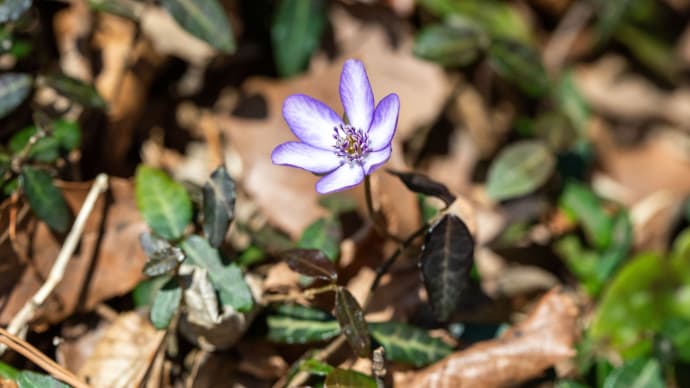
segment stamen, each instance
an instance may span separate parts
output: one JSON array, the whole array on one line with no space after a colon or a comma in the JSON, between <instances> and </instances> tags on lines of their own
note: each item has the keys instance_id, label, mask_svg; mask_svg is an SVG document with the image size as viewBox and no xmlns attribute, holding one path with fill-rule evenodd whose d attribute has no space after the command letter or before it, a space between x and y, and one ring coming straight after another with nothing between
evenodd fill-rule
<instances>
[{"instance_id":1,"label":"stamen","mask_svg":"<svg viewBox=\"0 0 690 388\"><path fill-rule=\"evenodd\" d=\"M345 124L340 124L334 128L334 134L333 136L336 141L334 148L338 156L345 159L349 162L361 162L364 157L369 153L368 142L368 136L361 130Z\"/></svg>"}]
</instances>

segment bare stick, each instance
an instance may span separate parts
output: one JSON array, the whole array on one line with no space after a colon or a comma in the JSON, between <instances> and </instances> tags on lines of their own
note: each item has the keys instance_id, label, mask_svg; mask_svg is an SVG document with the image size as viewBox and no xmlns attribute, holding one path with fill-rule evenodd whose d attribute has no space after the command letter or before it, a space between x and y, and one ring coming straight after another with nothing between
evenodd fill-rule
<instances>
[{"instance_id":1,"label":"bare stick","mask_svg":"<svg viewBox=\"0 0 690 388\"><path fill-rule=\"evenodd\" d=\"M553 74L557 73L562 65L576 40L578 35L584 27L592 15L593 11L590 5L584 1L577 1L569 9L567 13L555 30L543 51L543 58L546 68Z\"/></svg>"},{"instance_id":2,"label":"bare stick","mask_svg":"<svg viewBox=\"0 0 690 388\"><path fill-rule=\"evenodd\" d=\"M0 343L11 348L33 362L54 377L76 388L88 388L89 386L80 380L68 370L56 363L47 356L27 342L15 336L0 328Z\"/></svg>"},{"instance_id":3,"label":"bare stick","mask_svg":"<svg viewBox=\"0 0 690 388\"><path fill-rule=\"evenodd\" d=\"M66 267L76 248L88 218L94 207L99 194L105 191L108 186L108 178L106 174L99 174L87 196L81 209L59 253L46 281L36 293L22 308L16 315L10 323L6 331L13 335L17 335L26 328L27 323L33 318L38 307L40 307L62 279L65 273ZM4 347L0 351L1 355L4 351Z\"/></svg>"}]
</instances>

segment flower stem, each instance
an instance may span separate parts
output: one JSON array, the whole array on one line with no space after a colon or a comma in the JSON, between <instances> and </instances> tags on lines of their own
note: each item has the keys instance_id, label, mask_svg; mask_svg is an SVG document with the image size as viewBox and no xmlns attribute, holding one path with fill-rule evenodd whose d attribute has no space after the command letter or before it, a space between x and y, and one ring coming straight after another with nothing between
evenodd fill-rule
<instances>
[{"instance_id":1,"label":"flower stem","mask_svg":"<svg viewBox=\"0 0 690 388\"><path fill-rule=\"evenodd\" d=\"M386 228L380 223L381 219L376 212L373 205L372 189L371 188L370 176L366 174L364 181L365 192L365 196L369 217L374 227L378 233L387 238L393 239L395 241L402 244L404 240L401 238L388 232Z\"/></svg>"}]
</instances>

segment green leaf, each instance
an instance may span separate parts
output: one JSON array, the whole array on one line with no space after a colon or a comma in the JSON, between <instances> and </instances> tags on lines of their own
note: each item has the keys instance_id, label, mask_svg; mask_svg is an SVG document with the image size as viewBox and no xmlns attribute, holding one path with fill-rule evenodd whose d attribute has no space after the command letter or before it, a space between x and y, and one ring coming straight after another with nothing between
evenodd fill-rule
<instances>
[{"instance_id":1,"label":"green leaf","mask_svg":"<svg viewBox=\"0 0 690 388\"><path fill-rule=\"evenodd\" d=\"M267 316L267 322L269 331L268 336L269 339L276 342L292 344L302 344L326 340L332 338L340 333L340 327L337 321L332 320L328 321L300 319L295 317L276 315Z\"/></svg>"},{"instance_id":2,"label":"green leaf","mask_svg":"<svg viewBox=\"0 0 690 388\"><path fill-rule=\"evenodd\" d=\"M460 300L461 293L470 281L470 273L474 260L474 240L469 230L463 221L455 215L447 214L430 227L426 236L420 259L420 266L424 283L428 294L434 316L440 321L446 321L455 310Z\"/></svg>"},{"instance_id":3,"label":"green leaf","mask_svg":"<svg viewBox=\"0 0 690 388\"><path fill-rule=\"evenodd\" d=\"M418 57L432 61L446 67L461 67L466 66L476 61L488 44L488 38L484 35L483 31L470 23L462 22L457 22L453 23L447 22L426 26L416 36L413 52Z\"/></svg>"},{"instance_id":4,"label":"green leaf","mask_svg":"<svg viewBox=\"0 0 690 388\"><path fill-rule=\"evenodd\" d=\"M336 368L327 375L324 385L324 388L376 388L378 383L371 377L362 373L352 370L347 370L339 368Z\"/></svg>"},{"instance_id":5,"label":"green leaf","mask_svg":"<svg viewBox=\"0 0 690 388\"><path fill-rule=\"evenodd\" d=\"M389 360L413 365L417 367L421 367L435 362L448 355L454 351L452 347L441 340L428 335L426 331L416 327L407 324L394 322L384 322L382 323L370 323L369 326L370 333L375 340L384 347L386 356Z\"/></svg>"},{"instance_id":6,"label":"green leaf","mask_svg":"<svg viewBox=\"0 0 690 388\"><path fill-rule=\"evenodd\" d=\"M7 379L13 380L17 380L16 379L20 372L16 369L10 365L4 363L4 362L0 361L0 377Z\"/></svg>"},{"instance_id":7,"label":"green leaf","mask_svg":"<svg viewBox=\"0 0 690 388\"><path fill-rule=\"evenodd\" d=\"M173 278L163 285L158 291L151 307L150 316L151 321L155 328L160 329L166 329L175 314L178 310L182 299L182 290L177 279Z\"/></svg>"},{"instance_id":8,"label":"green leaf","mask_svg":"<svg viewBox=\"0 0 690 388\"><path fill-rule=\"evenodd\" d=\"M16 381L19 388L68 388L70 386L56 379L51 376L30 371L25 370L21 371L17 377Z\"/></svg>"},{"instance_id":9,"label":"green leaf","mask_svg":"<svg viewBox=\"0 0 690 388\"><path fill-rule=\"evenodd\" d=\"M493 37L505 37L526 42L533 40L529 25L525 19L516 8L505 2L493 0L417 0L421 5L432 12L440 16L445 17L460 15L479 24L483 28Z\"/></svg>"},{"instance_id":10,"label":"green leaf","mask_svg":"<svg viewBox=\"0 0 690 388\"><path fill-rule=\"evenodd\" d=\"M58 159L60 155L59 150L59 142L53 137L41 137L33 144L26 155L29 160L45 163L51 163ZM36 127L32 126L23 129L11 137L8 146L9 150L16 154L22 151L32 137L36 134L38 130Z\"/></svg>"},{"instance_id":11,"label":"green leaf","mask_svg":"<svg viewBox=\"0 0 690 388\"><path fill-rule=\"evenodd\" d=\"M604 210L602 201L599 198L588 186L574 181L569 181L565 186L559 200L560 205L569 215L582 224L586 236L591 244L600 249L608 248L612 241L613 225L613 220Z\"/></svg>"},{"instance_id":12,"label":"green leaf","mask_svg":"<svg viewBox=\"0 0 690 388\"><path fill-rule=\"evenodd\" d=\"M81 142L81 130L80 126L77 122L60 119L53 122L52 129L52 135L58 142L60 147L63 152L68 152L78 148Z\"/></svg>"},{"instance_id":13,"label":"green leaf","mask_svg":"<svg viewBox=\"0 0 690 388\"><path fill-rule=\"evenodd\" d=\"M134 5L138 5L136 2L132 3L127 1L115 0L88 0L89 5L92 9L100 12L104 12L109 13L128 19L137 21L137 10L134 9Z\"/></svg>"},{"instance_id":14,"label":"green leaf","mask_svg":"<svg viewBox=\"0 0 690 388\"><path fill-rule=\"evenodd\" d=\"M520 196L530 193L544 184L553 173L555 166L555 157L545 144L540 141L525 140L511 144L502 150L494 160L489 169L486 189L489 196L496 200L503 200Z\"/></svg>"},{"instance_id":15,"label":"green leaf","mask_svg":"<svg viewBox=\"0 0 690 388\"><path fill-rule=\"evenodd\" d=\"M293 249L282 253L282 257L287 261L288 266L294 271L303 275L320 278L328 281L337 282L337 272L334 265L322 251L314 249Z\"/></svg>"},{"instance_id":16,"label":"green leaf","mask_svg":"<svg viewBox=\"0 0 690 388\"><path fill-rule=\"evenodd\" d=\"M143 307L152 305L158 292L162 286L170 280L170 276L158 276L151 278L145 279L138 283L132 292L132 298L135 307Z\"/></svg>"},{"instance_id":17,"label":"green leaf","mask_svg":"<svg viewBox=\"0 0 690 388\"><path fill-rule=\"evenodd\" d=\"M596 0L595 2L598 7L596 14L597 16L597 23L595 27L600 42L605 43L618 28L620 24L625 18L631 9L631 4L636 0L619 0L615 1L605 0Z\"/></svg>"},{"instance_id":18,"label":"green leaf","mask_svg":"<svg viewBox=\"0 0 690 388\"><path fill-rule=\"evenodd\" d=\"M231 28L224 9L216 0L161 0L163 6L177 22L179 25L191 34L204 41L224 53L231 53L235 51L235 43Z\"/></svg>"},{"instance_id":19,"label":"green leaf","mask_svg":"<svg viewBox=\"0 0 690 388\"><path fill-rule=\"evenodd\" d=\"M304 231L297 245L298 248L311 249L316 249L320 250L326 254L330 260L335 261L338 257L340 253L340 241L342 237L341 225L338 219L333 217L318 219L308 226Z\"/></svg>"},{"instance_id":20,"label":"green leaf","mask_svg":"<svg viewBox=\"0 0 690 388\"><path fill-rule=\"evenodd\" d=\"M299 319L308 320L331 321L335 318L325 311L312 308L297 304L282 304L275 308L276 312L281 315Z\"/></svg>"},{"instance_id":21,"label":"green leaf","mask_svg":"<svg viewBox=\"0 0 690 388\"><path fill-rule=\"evenodd\" d=\"M52 229L61 233L66 232L70 225L71 219L70 212L61 192L54 186L52 178L46 171L34 168L26 165L22 170L21 177L21 185L28 200L30 206L33 211L39 218L47 223Z\"/></svg>"},{"instance_id":22,"label":"green leaf","mask_svg":"<svg viewBox=\"0 0 690 388\"><path fill-rule=\"evenodd\" d=\"M646 29L638 27L629 23L623 23L615 33L615 38L629 49L632 54L644 65L651 70L668 81L673 81L680 69L676 57L676 53L673 47L669 44L648 32Z\"/></svg>"},{"instance_id":23,"label":"green leaf","mask_svg":"<svg viewBox=\"0 0 690 388\"><path fill-rule=\"evenodd\" d=\"M687 283L683 285L683 273L673 268L670 261L653 254L643 254L630 261L620 270L604 292L592 322L590 332L592 339L597 342L604 343L621 353L624 358L629 359L646 355L651 351L652 343L651 333L658 332L663 322L671 316L677 316L690 319L690 313L687 307ZM684 265L686 273L688 267Z\"/></svg>"},{"instance_id":24,"label":"green leaf","mask_svg":"<svg viewBox=\"0 0 690 388\"><path fill-rule=\"evenodd\" d=\"M100 95L93 85L88 84L78 79L62 74L52 74L45 77L45 83L50 87L54 89L59 93L83 106L104 110L107 108L107 104L103 98Z\"/></svg>"},{"instance_id":25,"label":"green leaf","mask_svg":"<svg viewBox=\"0 0 690 388\"><path fill-rule=\"evenodd\" d=\"M318 48L323 30L327 20L327 4L325 0L280 0L277 5L271 28L271 37L274 56L279 76L289 77L299 73L307 68L310 59L314 51Z\"/></svg>"},{"instance_id":26,"label":"green leaf","mask_svg":"<svg viewBox=\"0 0 690 388\"><path fill-rule=\"evenodd\" d=\"M349 291L342 287L338 287L335 294L335 314L339 324L349 343L355 354L360 357L370 357L371 346L367 323L364 318L364 314L359 304Z\"/></svg>"},{"instance_id":27,"label":"green leaf","mask_svg":"<svg viewBox=\"0 0 690 388\"><path fill-rule=\"evenodd\" d=\"M321 376L325 376L332 372L335 368L327 364L314 359L308 359L300 364L300 370L314 375Z\"/></svg>"},{"instance_id":28,"label":"green leaf","mask_svg":"<svg viewBox=\"0 0 690 388\"><path fill-rule=\"evenodd\" d=\"M572 125L577 129L579 136L585 136L588 122L591 115L590 108L588 104L578 89L574 81L573 71L565 71L556 84L554 90L555 96L561 111L568 117Z\"/></svg>"},{"instance_id":29,"label":"green leaf","mask_svg":"<svg viewBox=\"0 0 690 388\"><path fill-rule=\"evenodd\" d=\"M10 21L14 21L20 18L25 11L29 9L32 4L32 0L3 0L0 4L0 23L5 23Z\"/></svg>"},{"instance_id":30,"label":"green leaf","mask_svg":"<svg viewBox=\"0 0 690 388\"><path fill-rule=\"evenodd\" d=\"M544 141L552 151L557 152L568 151L578 139L577 133L574 127L566 116L560 112L554 111L549 111L539 115L534 119L533 128L533 132L534 136Z\"/></svg>"},{"instance_id":31,"label":"green leaf","mask_svg":"<svg viewBox=\"0 0 690 388\"><path fill-rule=\"evenodd\" d=\"M219 294L221 303L232 307L236 310L242 312L249 311L253 305L253 298L249 288L244 279L241 269L235 263L224 264L217 249L213 248L207 240L199 236L193 235L182 241L181 246L192 263L208 270L208 273L215 288L219 290Z\"/></svg>"},{"instance_id":32,"label":"green leaf","mask_svg":"<svg viewBox=\"0 0 690 388\"><path fill-rule=\"evenodd\" d=\"M4 117L22 103L30 93L32 86L33 79L29 74L13 73L7 73L0 75L0 118ZM2 5L0 5L0 18L1 16Z\"/></svg>"},{"instance_id":33,"label":"green leaf","mask_svg":"<svg viewBox=\"0 0 690 388\"><path fill-rule=\"evenodd\" d=\"M175 240L181 238L185 228L192 221L192 205L186 191L182 185L174 181L162 171L151 167L141 165L137 168L135 180L135 193L137 206L149 226L159 235L170 240Z\"/></svg>"},{"instance_id":34,"label":"green leaf","mask_svg":"<svg viewBox=\"0 0 690 388\"><path fill-rule=\"evenodd\" d=\"M608 376L604 383L603 388L666 388L661 371L661 367L658 361L654 359L638 359L626 363L620 367L612 371Z\"/></svg>"},{"instance_id":35,"label":"green leaf","mask_svg":"<svg viewBox=\"0 0 690 388\"><path fill-rule=\"evenodd\" d=\"M677 358L685 362L690 362L690 320L677 317L670 317L664 321L660 330L660 334L669 340L673 345L674 351L677 356Z\"/></svg>"},{"instance_id":36,"label":"green leaf","mask_svg":"<svg viewBox=\"0 0 690 388\"><path fill-rule=\"evenodd\" d=\"M545 69L538 51L532 47L517 41L506 39L495 39L491 44L489 51L489 55L490 63L496 72L503 77L520 88L526 95L533 97L539 97L547 93L550 87L548 76Z\"/></svg>"},{"instance_id":37,"label":"green leaf","mask_svg":"<svg viewBox=\"0 0 690 388\"><path fill-rule=\"evenodd\" d=\"M211 175L210 179L206 182L203 188L203 212L204 216L203 229L211 245L215 247L219 247L223 241L230 224L234 218L236 196L235 183L227 172L224 166L220 166Z\"/></svg>"}]
</instances>

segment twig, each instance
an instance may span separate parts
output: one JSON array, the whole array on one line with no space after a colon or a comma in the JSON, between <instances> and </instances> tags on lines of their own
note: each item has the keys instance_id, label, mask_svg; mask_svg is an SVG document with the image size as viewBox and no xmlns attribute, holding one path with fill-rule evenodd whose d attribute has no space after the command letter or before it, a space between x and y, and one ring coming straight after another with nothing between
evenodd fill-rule
<instances>
[{"instance_id":1,"label":"twig","mask_svg":"<svg viewBox=\"0 0 690 388\"><path fill-rule=\"evenodd\" d=\"M62 279L65 273L66 267L76 248L88 218L95 205L98 195L106 190L108 185L108 177L104 174L99 174L87 196L81 209L61 249L46 281L31 299L26 303L9 324L7 330L11 335L16 335L25 328L28 322L33 318L38 307L40 307ZM4 347L0 352L4 352Z\"/></svg>"},{"instance_id":2,"label":"twig","mask_svg":"<svg viewBox=\"0 0 690 388\"><path fill-rule=\"evenodd\" d=\"M543 53L543 60L546 68L553 74L557 73L571 49L579 33L583 29L593 12L592 7L585 1L576 1L570 8L559 24L544 48Z\"/></svg>"},{"instance_id":3,"label":"twig","mask_svg":"<svg viewBox=\"0 0 690 388\"><path fill-rule=\"evenodd\" d=\"M82 381L68 370L58 364L27 342L1 328L0 329L0 343L12 349L27 358L57 379L62 381L76 388L89 388L89 386Z\"/></svg>"},{"instance_id":4,"label":"twig","mask_svg":"<svg viewBox=\"0 0 690 388\"><path fill-rule=\"evenodd\" d=\"M346 342L346 337L341 334L325 348L321 350L311 358L321 362L325 361ZM300 370L291 381L288 381L286 377L281 379L273 385L273 388L284 388L289 386L294 387L303 385L309 377L309 373Z\"/></svg>"}]
</instances>

